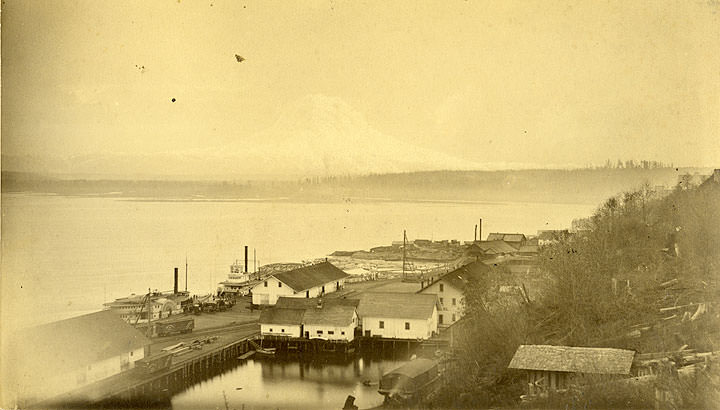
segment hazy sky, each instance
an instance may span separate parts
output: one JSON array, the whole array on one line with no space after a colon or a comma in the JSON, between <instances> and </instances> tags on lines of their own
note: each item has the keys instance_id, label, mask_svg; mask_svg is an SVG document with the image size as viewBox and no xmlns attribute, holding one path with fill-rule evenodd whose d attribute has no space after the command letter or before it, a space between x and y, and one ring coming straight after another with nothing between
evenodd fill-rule
<instances>
[{"instance_id":1,"label":"hazy sky","mask_svg":"<svg viewBox=\"0 0 720 410\"><path fill-rule=\"evenodd\" d=\"M166 151L193 152L204 148L239 147L255 142L282 117L285 109L308 95L321 95L340 100L364 116L370 127L401 141L479 163L574 164L603 163L606 158L656 159L682 165L720 166L720 1L530 1L349 2L291 2L202 0L125 1L5 0L2 12L2 153L60 156L106 152L147 153ZM235 53L248 59L238 64Z\"/></svg>"}]
</instances>

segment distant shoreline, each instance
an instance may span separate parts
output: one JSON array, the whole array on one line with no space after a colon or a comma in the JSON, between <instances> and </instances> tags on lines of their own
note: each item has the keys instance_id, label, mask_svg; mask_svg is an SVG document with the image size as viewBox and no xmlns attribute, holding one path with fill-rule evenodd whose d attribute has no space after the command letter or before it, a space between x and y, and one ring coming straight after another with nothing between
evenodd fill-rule
<instances>
[{"instance_id":1,"label":"distant shoreline","mask_svg":"<svg viewBox=\"0 0 720 410\"><path fill-rule=\"evenodd\" d=\"M616 169L597 168L572 170L470 171L446 171L306 178L292 181L209 181L171 180L106 180L62 179L43 175L2 171L2 192L30 195L40 194L73 197L104 197L139 202L293 202L304 203L353 202L374 203L381 202L447 204L499 204L516 203L597 204L619 193L635 190L644 185L665 191L672 189L677 183L679 176L688 173L701 174L705 169L645 168Z\"/></svg>"}]
</instances>

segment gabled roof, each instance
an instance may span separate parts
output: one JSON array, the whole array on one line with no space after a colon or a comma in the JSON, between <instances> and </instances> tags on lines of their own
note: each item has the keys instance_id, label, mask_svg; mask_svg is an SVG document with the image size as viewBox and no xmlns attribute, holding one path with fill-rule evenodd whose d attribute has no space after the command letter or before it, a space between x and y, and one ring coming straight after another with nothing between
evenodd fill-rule
<instances>
[{"instance_id":1,"label":"gabled roof","mask_svg":"<svg viewBox=\"0 0 720 410\"><path fill-rule=\"evenodd\" d=\"M493 241L518 242L522 242L526 240L525 235L520 233L490 233L488 236L487 241Z\"/></svg>"},{"instance_id":2,"label":"gabled roof","mask_svg":"<svg viewBox=\"0 0 720 410\"><path fill-rule=\"evenodd\" d=\"M323 305L321 308L315 307L308 308L305 310L304 323L306 325L326 325L340 327L344 327L351 324L356 308L350 305L341 305L327 306Z\"/></svg>"},{"instance_id":3,"label":"gabled roof","mask_svg":"<svg viewBox=\"0 0 720 410\"><path fill-rule=\"evenodd\" d=\"M465 253L470 256L480 256L485 254L485 250L484 250L480 247L479 247L477 243L474 243L470 245L465 249Z\"/></svg>"},{"instance_id":4,"label":"gabled roof","mask_svg":"<svg viewBox=\"0 0 720 410\"><path fill-rule=\"evenodd\" d=\"M397 374L405 376L409 378L414 378L420 375L437 366L438 364L436 361L428 359L422 358L416 358L387 373L382 376L385 376L393 374Z\"/></svg>"},{"instance_id":5,"label":"gabled roof","mask_svg":"<svg viewBox=\"0 0 720 410\"><path fill-rule=\"evenodd\" d=\"M533 370L556 371L591 374L629 374L635 352L630 350L607 348L597 348L539 345L521 345L516 352L507 368Z\"/></svg>"},{"instance_id":6,"label":"gabled roof","mask_svg":"<svg viewBox=\"0 0 720 410\"><path fill-rule=\"evenodd\" d=\"M345 278L349 275L327 261L313 265L299 268L273 275L277 279L284 283L297 292L306 290Z\"/></svg>"},{"instance_id":7,"label":"gabled roof","mask_svg":"<svg viewBox=\"0 0 720 410\"><path fill-rule=\"evenodd\" d=\"M468 283L474 281L479 281L483 279L484 274L491 271L491 268L487 265L481 262L472 262L441 276L425 288L421 289L418 293L427 293L426 290L433 284L441 281L463 292Z\"/></svg>"},{"instance_id":8,"label":"gabled roof","mask_svg":"<svg viewBox=\"0 0 720 410\"><path fill-rule=\"evenodd\" d=\"M29 328L19 333L17 339L19 351L26 351L21 361L38 362L27 365L27 371L32 372L33 364L41 364L40 372L51 372L60 371L67 372L90 365L103 360L141 348L152 343L142 333L121 319L119 314L110 310L101 311Z\"/></svg>"},{"instance_id":9,"label":"gabled roof","mask_svg":"<svg viewBox=\"0 0 720 410\"><path fill-rule=\"evenodd\" d=\"M347 326L352 323L352 319L359 303L358 299L328 298L323 299L317 298L303 298L279 297L275 307L263 310L260 317L260 323L265 324L284 324L327 325L341 327Z\"/></svg>"},{"instance_id":10,"label":"gabled roof","mask_svg":"<svg viewBox=\"0 0 720 410\"><path fill-rule=\"evenodd\" d=\"M512 253L517 252L517 249L502 240L495 240L491 241L482 241L477 243L478 247L487 253L493 253L497 254L508 253Z\"/></svg>"},{"instance_id":11,"label":"gabled roof","mask_svg":"<svg viewBox=\"0 0 720 410\"><path fill-rule=\"evenodd\" d=\"M360 303L358 307L358 314L362 317L378 317L408 319L428 319L432 314L437 302L437 295L433 294L403 293L379 292L367 292L360 295Z\"/></svg>"},{"instance_id":12,"label":"gabled roof","mask_svg":"<svg viewBox=\"0 0 720 410\"><path fill-rule=\"evenodd\" d=\"M305 309L280 308L274 307L273 308L265 309L260 313L259 324L286 325L301 325L303 322L303 318L305 313Z\"/></svg>"},{"instance_id":13,"label":"gabled roof","mask_svg":"<svg viewBox=\"0 0 720 410\"><path fill-rule=\"evenodd\" d=\"M286 308L299 309L316 308L319 300L322 300L322 305L327 307L336 306L350 306L356 309L360 301L357 299L335 298L309 298L287 297L279 297L275 305L276 308Z\"/></svg>"}]
</instances>

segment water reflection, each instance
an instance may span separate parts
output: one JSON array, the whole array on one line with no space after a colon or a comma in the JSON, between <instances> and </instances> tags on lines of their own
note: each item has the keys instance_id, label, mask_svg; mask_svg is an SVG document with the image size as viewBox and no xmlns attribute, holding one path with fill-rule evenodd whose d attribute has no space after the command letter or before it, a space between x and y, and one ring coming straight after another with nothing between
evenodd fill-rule
<instances>
[{"instance_id":1,"label":"water reflection","mask_svg":"<svg viewBox=\"0 0 720 410\"><path fill-rule=\"evenodd\" d=\"M369 408L382 404L383 398L377 391L377 383L383 374L405 362L404 360L375 359L365 357L341 361L326 360L302 361L298 359L250 360L229 371L190 388L184 392L178 394L172 400L172 409L224 408L223 390L230 409L267 409L324 408L341 408L347 396L352 395L356 397L355 403L361 408ZM374 382L369 387L362 383L367 380Z\"/></svg>"}]
</instances>

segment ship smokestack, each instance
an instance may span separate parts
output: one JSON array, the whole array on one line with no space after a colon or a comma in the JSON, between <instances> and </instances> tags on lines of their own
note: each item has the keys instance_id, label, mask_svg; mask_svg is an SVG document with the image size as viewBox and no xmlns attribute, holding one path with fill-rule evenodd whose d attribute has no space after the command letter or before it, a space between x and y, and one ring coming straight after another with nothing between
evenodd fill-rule
<instances>
[{"instance_id":1,"label":"ship smokestack","mask_svg":"<svg viewBox=\"0 0 720 410\"><path fill-rule=\"evenodd\" d=\"M178 293L178 269L176 266L174 269L174 282L173 293L176 294Z\"/></svg>"},{"instance_id":2,"label":"ship smokestack","mask_svg":"<svg viewBox=\"0 0 720 410\"><path fill-rule=\"evenodd\" d=\"M244 272L247 273L248 273L248 247L247 244L244 248L244 257L245 255L244 262Z\"/></svg>"}]
</instances>

